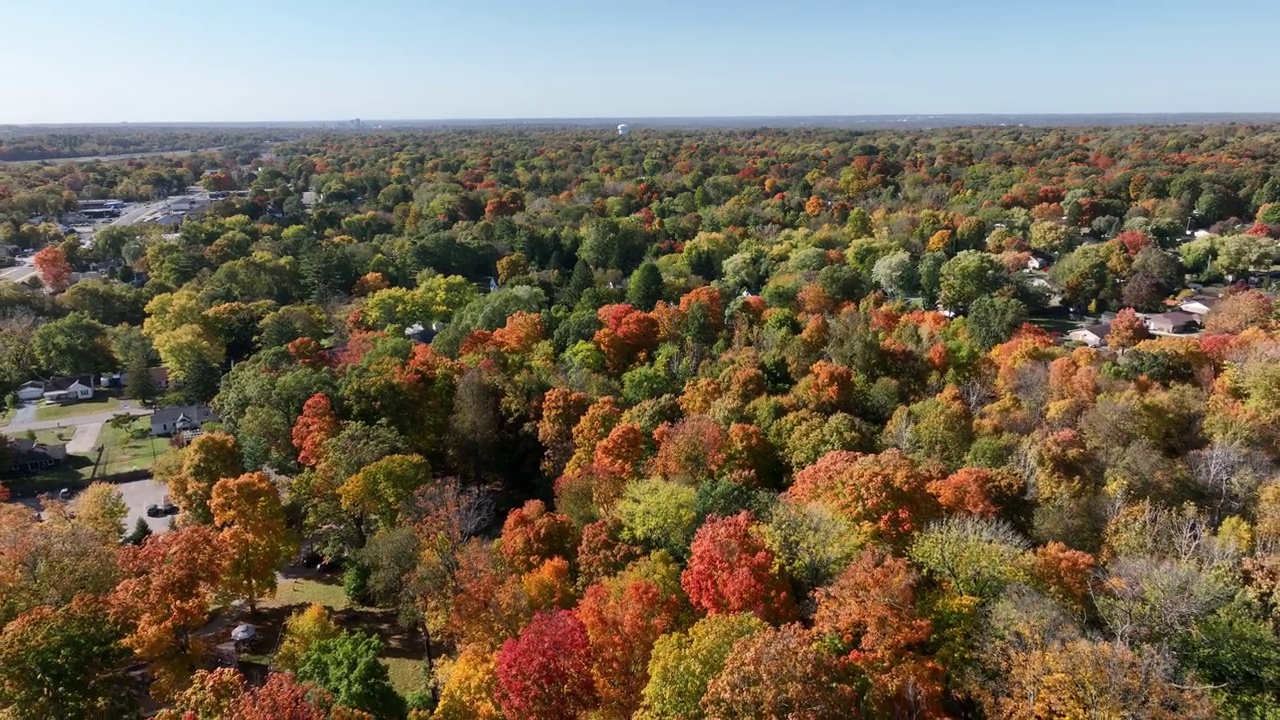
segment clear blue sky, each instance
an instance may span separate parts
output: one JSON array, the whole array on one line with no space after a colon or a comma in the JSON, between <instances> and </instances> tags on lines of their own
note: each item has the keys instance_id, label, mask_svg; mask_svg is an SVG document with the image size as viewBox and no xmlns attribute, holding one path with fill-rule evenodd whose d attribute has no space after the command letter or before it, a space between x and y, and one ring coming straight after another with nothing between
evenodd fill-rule
<instances>
[{"instance_id":1,"label":"clear blue sky","mask_svg":"<svg viewBox=\"0 0 1280 720\"><path fill-rule=\"evenodd\" d=\"M372 119L906 114L913 113L1280 112L1280 66L1272 41L1280 34L1280 0L862 0L659 0L596 2L568 0L5 0L0 3L0 123Z\"/></svg>"}]
</instances>

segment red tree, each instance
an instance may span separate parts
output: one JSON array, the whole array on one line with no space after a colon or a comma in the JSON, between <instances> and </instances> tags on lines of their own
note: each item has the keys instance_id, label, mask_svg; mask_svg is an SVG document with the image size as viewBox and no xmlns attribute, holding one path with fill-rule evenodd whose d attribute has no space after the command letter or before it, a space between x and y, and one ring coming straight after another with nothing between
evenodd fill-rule
<instances>
[{"instance_id":1,"label":"red tree","mask_svg":"<svg viewBox=\"0 0 1280 720\"><path fill-rule=\"evenodd\" d=\"M317 393L307 400L300 415L295 423L292 433L293 444L299 451L298 462L304 466L313 467L321 461L321 449L325 442L337 434L339 425L329 399L324 393Z\"/></svg>"},{"instance_id":2,"label":"red tree","mask_svg":"<svg viewBox=\"0 0 1280 720\"><path fill-rule=\"evenodd\" d=\"M648 680L648 663L653 646L659 637L675 629L679 604L677 599L664 593L654 584L646 580L635 580L628 582L611 582L590 586L575 611L586 628L591 646L592 671L604 718L630 718L638 708L643 690Z\"/></svg>"},{"instance_id":3,"label":"red tree","mask_svg":"<svg viewBox=\"0 0 1280 720\"><path fill-rule=\"evenodd\" d=\"M35 255L33 261L35 267L42 281L47 289L54 293L59 293L66 290L71 283L72 268L65 253L60 246L49 245Z\"/></svg>"},{"instance_id":4,"label":"red tree","mask_svg":"<svg viewBox=\"0 0 1280 720\"><path fill-rule=\"evenodd\" d=\"M564 610L538 614L516 639L507 640L498 653L496 662L497 698L505 716L511 720L573 720L596 705L596 696L591 671L591 650L587 630L581 621L571 612Z\"/></svg>"},{"instance_id":5,"label":"red tree","mask_svg":"<svg viewBox=\"0 0 1280 720\"><path fill-rule=\"evenodd\" d=\"M785 622L796 617L796 607L788 582L775 571L775 556L752 530L752 515L746 511L732 517L709 519L697 532L691 547L691 555L687 569L682 573L681 584L695 607L709 613L751 612L767 622Z\"/></svg>"},{"instance_id":6,"label":"red tree","mask_svg":"<svg viewBox=\"0 0 1280 720\"><path fill-rule=\"evenodd\" d=\"M331 698L327 692L310 684L299 683L290 673L271 673L265 684L239 696L229 705L227 717L231 720L326 720L329 716L327 711L331 704Z\"/></svg>"}]
</instances>

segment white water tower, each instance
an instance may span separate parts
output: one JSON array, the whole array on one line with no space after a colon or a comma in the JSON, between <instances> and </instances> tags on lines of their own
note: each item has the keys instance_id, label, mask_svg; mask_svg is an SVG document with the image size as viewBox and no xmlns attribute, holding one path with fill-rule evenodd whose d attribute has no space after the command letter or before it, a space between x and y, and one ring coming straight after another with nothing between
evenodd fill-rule
<instances>
[{"instance_id":1,"label":"white water tower","mask_svg":"<svg viewBox=\"0 0 1280 720\"><path fill-rule=\"evenodd\" d=\"M630 127L626 124L620 124L617 128L618 134L621 136L628 136L630 133Z\"/></svg>"}]
</instances>

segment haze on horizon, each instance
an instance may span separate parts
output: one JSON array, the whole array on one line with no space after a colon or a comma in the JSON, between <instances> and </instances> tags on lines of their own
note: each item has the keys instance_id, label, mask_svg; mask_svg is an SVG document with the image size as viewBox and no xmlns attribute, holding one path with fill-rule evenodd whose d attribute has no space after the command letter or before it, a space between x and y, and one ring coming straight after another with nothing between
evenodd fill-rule
<instances>
[{"instance_id":1,"label":"haze on horizon","mask_svg":"<svg viewBox=\"0 0 1280 720\"><path fill-rule=\"evenodd\" d=\"M901 114L1232 113L1280 111L1280 68L1263 39L1280 31L1280 3L1257 0L1076 0L1069 9L1003 0L884 2L820 0L795 9L757 0L734 2L655 0L647 3L517 0L371 0L356 7L339 0L174 4L151 0L65 0L54 7L30 2L5 9L6 26L29 31L11 33L0 49L0 124L66 123L311 121L347 118L412 119L836 116Z\"/></svg>"}]
</instances>

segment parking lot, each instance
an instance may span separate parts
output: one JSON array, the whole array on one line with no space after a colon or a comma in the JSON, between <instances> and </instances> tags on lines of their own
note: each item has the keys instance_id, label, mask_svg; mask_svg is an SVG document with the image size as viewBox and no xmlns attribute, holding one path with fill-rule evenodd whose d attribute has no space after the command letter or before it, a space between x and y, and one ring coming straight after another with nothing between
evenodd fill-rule
<instances>
[{"instance_id":1,"label":"parking lot","mask_svg":"<svg viewBox=\"0 0 1280 720\"><path fill-rule=\"evenodd\" d=\"M166 489L164 485L151 479L136 481L116 484L117 489L121 492L124 501L128 508L129 513L125 521L125 533L132 532L138 518L143 518L154 533L168 532L170 521L176 516L147 517L145 510L149 504L161 505L166 494ZM36 510L41 506L37 498L25 498L18 501Z\"/></svg>"}]
</instances>

